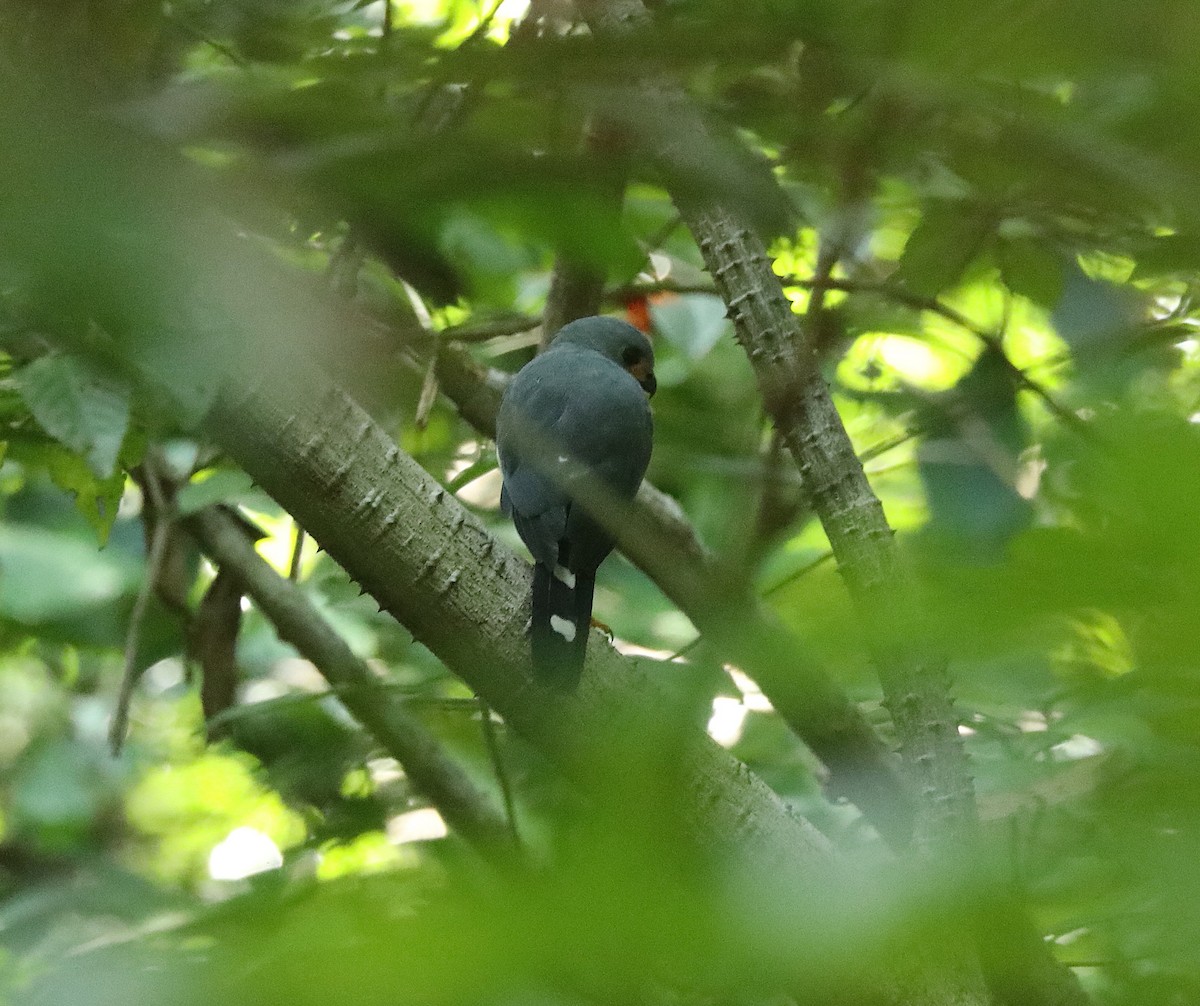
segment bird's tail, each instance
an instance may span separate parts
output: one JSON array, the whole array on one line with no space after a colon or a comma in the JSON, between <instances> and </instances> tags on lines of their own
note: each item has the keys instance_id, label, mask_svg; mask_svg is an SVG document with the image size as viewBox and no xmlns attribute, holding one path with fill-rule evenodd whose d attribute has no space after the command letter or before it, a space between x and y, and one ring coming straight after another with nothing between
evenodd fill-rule
<instances>
[{"instance_id":1,"label":"bird's tail","mask_svg":"<svg viewBox=\"0 0 1200 1006\"><path fill-rule=\"evenodd\" d=\"M595 575L573 574L560 567L552 569L539 561L534 567L531 631L531 651L534 674L541 681L566 690L575 689L581 677L590 627Z\"/></svg>"}]
</instances>

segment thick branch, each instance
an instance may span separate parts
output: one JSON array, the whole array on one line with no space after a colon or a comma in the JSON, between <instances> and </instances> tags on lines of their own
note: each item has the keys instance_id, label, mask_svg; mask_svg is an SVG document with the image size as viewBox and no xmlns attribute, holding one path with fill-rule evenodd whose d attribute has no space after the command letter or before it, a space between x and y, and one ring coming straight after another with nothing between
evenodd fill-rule
<instances>
[{"instance_id":1,"label":"thick branch","mask_svg":"<svg viewBox=\"0 0 1200 1006\"><path fill-rule=\"evenodd\" d=\"M560 253L556 258L545 310L541 342L543 349L551 341L560 328L571 321L598 313L603 295L604 275L594 266L580 265Z\"/></svg>"},{"instance_id":2,"label":"thick branch","mask_svg":"<svg viewBox=\"0 0 1200 1006\"><path fill-rule=\"evenodd\" d=\"M944 658L925 651L913 595L915 588L901 564L881 504L873 492L819 370L809 340L804 338L760 238L718 207L691 213L687 219L735 323L735 330L753 365L765 404L793 457L832 547L842 575L867 628L873 654L906 761L918 787L920 843L970 841L976 824L973 788L950 693Z\"/></svg>"},{"instance_id":3,"label":"thick branch","mask_svg":"<svg viewBox=\"0 0 1200 1006\"><path fill-rule=\"evenodd\" d=\"M494 801L475 784L419 719L410 713L398 696L388 693L379 678L355 654L312 605L298 585L276 573L255 551L244 527L230 513L218 508L207 508L187 520L185 524L201 546L223 569L233 569L250 597L288 643L309 659L335 690L340 701L400 763L416 788L431 800L447 823L492 861L513 862L510 826Z\"/></svg>"},{"instance_id":4,"label":"thick branch","mask_svg":"<svg viewBox=\"0 0 1200 1006\"><path fill-rule=\"evenodd\" d=\"M944 657L928 654L922 646L912 587L899 564L892 534L818 368L811 341L802 334L760 237L739 215L698 195L669 176L667 185L727 306L738 337L749 357L767 410L797 463L807 491L829 539L843 577L862 618L908 768L918 787L918 846L945 845L967 847L974 837L976 821L973 787L949 690ZM977 963L965 958L948 975L922 969L916 1001L982 1003L986 997ZM686 98L677 87L658 83L646 85L644 99L652 108L671 108L679 132L692 137L691 154L716 148L698 114L686 112ZM593 28L612 37L627 34L648 17L640 0L587 0ZM661 148L654 153L667 162L675 151Z\"/></svg>"},{"instance_id":5,"label":"thick branch","mask_svg":"<svg viewBox=\"0 0 1200 1006\"><path fill-rule=\"evenodd\" d=\"M675 127L667 141L650 151L664 166L670 191L695 238L754 369L766 407L795 461L836 556L841 574L863 618L905 760L918 789L917 837L921 844L970 839L976 826L973 787L948 686L944 658L923 651L911 584L899 562L889 526L818 369L812 347L802 332L760 237L739 214L698 195L670 168L682 149L689 161L706 155L720 158L722 151L683 92L675 85L657 81L644 83L641 106L670 111ZM649 22L642 0L587 0L582 5L593 29L611 36L626 34Z\"/></svg>"},{"instance_id":6,"label":"thick branch","mask_svg":"<svg viewBox=\"0 0 1200 1006\"><path fill-rule=\"evenodd\" d=\"M896 845L904 845L911 835L912 818L909 794L897 774L887 750L863 715L822 668L804 656L804 643L785 628L743 583L725 587L728 578L699 542L673 500L646 482L638 493L638 503L621 537L622 549L693 622L719 652L743 668L753 678L788 724L819 758L830 773L825 787L832 795L855 803L883 836ZM461 415L482 432L494 436L495 413L503 390L499 376L478 365L465 351L450 344L439 355L438 374L442 389L459 407Z\"/></svg>"},{"instance_id":7,"label":"thick branch","mask_svg":"<svg viewBox=\"0 0 1200 1006\"><path fill-rule=\"evenodd\" d=\"M736 333L752 364L768 412L799 469L804 485L828 537L844 581L863 621L906 765L917 787L918 811L915 832L919 847L945 846L967 849L977 830L973 786L950 693L945 659L924 647L912 589L900 562L880 501L874 494L818 367L811 341L803 337L762 242L755 233L718 207L684 209L684 214L733 319ZM983 1003L986 999L976 961L962 959L949 975L921 969L915 1002Z\"/></svg>"},{"instance_id":8,"label":"thick branch","mask_svg":"<svg viewBox=\"0 0 1200 1006\"><path fill-rule=\"evenodd\" d=\"M944 658L923 647L914 585L900 562L882 507L873 493L817 365L809 333L801 331L760 237L738 212L672 183L669 163L674 148L663 145L653 152L667 164L668 188L699 245L752 364L767 408L798 466L836 556L842 576L862 616L905 760L920 792L917 835L920 847L946 846L963 852L975 841L977 817L972 780L958 730ZM1020 953L1041 980L1026 987L1031 1002L1087 1002L1075 979L1038 940L1020 942ZM670 109L678 124L676 135L687 137L691 157L718 152L704 125L678 86L660 80L643 83L643 102L653 108ZM642 0L578 0L595 32L614 38L648 24L649 17ZM928 986L914 1001L980 1003L985 997L974 962L964 960L945 987ZM817 296L809 320L814 331L820 320L821 296ZM1003 982L993 966L989 977L997 990Z\"/></svg>"},{"instance_id":9,"label":"thick branch","mask_svg":"<svg viewBox=\"0 0 1200 1006\"><path fill-rule=\"evenodd\" d=\"M460 675L517 731L546 751L573 777L592 788L618 770L613 758L659 758L665 711L671 707L658 686L593 633L583 685L575 697L540 688L529 677L527 636L528 568L501 545L449 494L389 439L360 407L324 379L308 373L296 380L277 372L268 387L220 396L207 422L211 433L276 500L403 625ZM790 873L799 865L828 869L829 859L824 841L811 827L790 815L769 788L700 732L691 730L670 735L672 763L682 775L691 834L704 846L764 853Z\"/></svg>"}]
</instances>

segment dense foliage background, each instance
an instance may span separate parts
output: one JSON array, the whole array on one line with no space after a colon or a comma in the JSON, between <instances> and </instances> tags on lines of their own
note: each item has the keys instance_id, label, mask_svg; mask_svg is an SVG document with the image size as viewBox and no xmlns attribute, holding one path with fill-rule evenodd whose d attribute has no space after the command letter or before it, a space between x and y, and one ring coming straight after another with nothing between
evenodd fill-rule
<instances>
[{"instance_id":1,"label":"dense foliage background","mask_svg":"<svg viewBox=\"0 0 1200 1006\"><path fill-rule=\"evenodd\" d=\"M569 3L203 1L15 2L0 8L0 939L0 1003L782 1002L883 1001L952 1001L904 989L914 959L953 969L960 953L1004 958L1024 925L1046 940L1097 1003L1183 1004L1200 997L1200 653L1200 410L1197 283L1200 278L1200 20L1188 0L981 4L949 0L652 4L653 24L621 42L595 37ZM597 589L597 615L664 690L663 730L707 731L828 837L841 864L809 889L761 883L777 866L692 849L676 830L692 796L670 770L631 758L601 780L609 800L563 780L550 756L486 711L462 680L384 613L203 430L213 393L201 377L223 361L270 384L280 355L331 372L423 467L511 547L486 415L472 396L531 358L553 282L595 278L603 309L651 327L658 359L653 484L676 498L705 548L713 582L756 594L892 745L896 742L864 638L795 464L773 433L757 383L677 206L711 199L732 207L764 236L797 313L826 290L809 338L906 560L918 575L925 648L947 654L976 792L981 831L969 851L896 864L857 807L825 799L821 765L751 680L625 559L609 560ZM219 578L190 519L222 502L261 530L258 550L336 632L519 837L523 867L486 865L376 731L363 728L233 575ZM696 151L678 118L652 102L664 79L682 85L716 140ZM118 716L124 681L131 685L127 740Z\"/></svg>"}]
</instances>

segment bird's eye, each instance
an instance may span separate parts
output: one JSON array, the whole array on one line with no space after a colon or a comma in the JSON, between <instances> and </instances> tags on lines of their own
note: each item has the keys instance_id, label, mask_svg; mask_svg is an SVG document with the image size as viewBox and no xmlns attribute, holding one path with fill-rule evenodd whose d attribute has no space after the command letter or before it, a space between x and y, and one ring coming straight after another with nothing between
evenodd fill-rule
<instances>
[{"instance_id":1,"label":"bird's eye","mask_svg":"<svg viewBox=\"0 0 1200 1006\"><path fill-rule=\"evenodd\" d=\"M637 347L631 345L625 347L622 352L622 362L627 367L633 366L641 360L641 353Z\"/></svg>"}]
</instances>

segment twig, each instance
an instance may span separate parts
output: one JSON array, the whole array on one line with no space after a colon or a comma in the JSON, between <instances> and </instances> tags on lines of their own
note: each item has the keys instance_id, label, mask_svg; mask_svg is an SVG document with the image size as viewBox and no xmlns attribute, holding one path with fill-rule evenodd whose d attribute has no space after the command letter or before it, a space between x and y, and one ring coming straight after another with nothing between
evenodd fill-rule
<instances>
[{"instance_id":1,"label":"twig","mask_svg":"<svg viewBox=\"0 0 1200 1006\"><path fill-rule=\"evenodd\" d=\"M541 325L541 319L534 316L518 316L485 320L461 325L449 326L441 331L440 335L443 340L452 340L463 343L471 343L484 342L495 338L528 332Z\"/></svg>"},{"instance_id":2,"label":"twig","mask_svg":"<svg viewBox=\"0 0 1200 1006\"><path fill-rule=\"evenodd\" d=\"M827 551L820 556L792 572L773 585L760 591L757 595L764 600L772 596L785 587L795 582L829 561L833 559L833 551ZM666 662L670 663L686 655L704 640L705 636L701 633L679 649L666 658Z\"/></svg>"},{"instance_id":3,"label":"twig","mask_svg":"<svg viewBox=\"0 0 1200 1006\"><path fill-rule=\"evenodd\" d=\"M1077 432L1088 432L1086 424L1069 409L1059 403L1051 393L1023 369L1014 364L1003 350L999 333L987 330L939 298L915 294L893 284L855 281L816 276L808 279L792 276L782 277L784 285L793 285L807 288L813 291L836 290L852 293L873 293L921 311L937 314L978 338L984 345L997 351L1007 369L1019 385L1041 399L1051 413L1062 422ZM998 332L1007 330L1010 307L1006 300L1005 314Z\"/></svg>"},{"instance_id":4,"label":"twig","mask_svg":"<svg viewBox=\"0 0 1200 1006\"><path fill-rule=\"evenodd\" d=\"M293 521L294 533L293 547L291 553L289 564L288 579L294 582L298 581L303 550L306 536L304 530L298 523Z\"/></svg>"},{"instance_id":5,"label":"twig","mask_svg":"<svg viewBox=\"0 0 1200 1006\"><path fill-rule=\"evenodd\" d=\"M888 440L882 442L864 450L859 454L859 458L864 464L905 444L919 436L923 431L918 428L910 428Z\"/></svg>"},{"instance_id":6,"label":"twig","mask_svg":"<svg viewBox=\"0 0 1200 1006\"><path fill-rule=\"evenodd\" d=\"M998 334L974 322L965 315L939 298L914 293L892 283L843 279L819 274L811 277L789 275L779 277L784 286L794 286L810 290L815 297L831 290L854 294L874 294L919 311L926 311L940 316L973 335L986 345L999 348ZM1005 365L1019 385L1039 398L1053 415L1076 432L1090 433L1089 428L1075 413L1057 401L1053 394L1029 374L1028 370L1047 366L1047 361L1040 362L1029 368L1018 367L1001 351ZM611 290L606 294L610 299L621 300L637 293L672 292L683 294L719 294L715 284L702 282L678 282L668 279L652 283L637 283Z\"/></svg>"},{"instance_id":7,"label":"twig","mask_svg":"<svg viewBox=\"0 0 1200 1006\"><path fill-rule=\"evenodd\" d=\"M715 286L710 280L680 281L669 277L648 282L636 282L610 288L605 291L605 299L612 302L623 303L632 298L662 293L685 294L704 294L714 296L720 296Z\"/></svg>"},{"instance_id":8,"label":"twig","mask_svg":"<svg viewBox=\"0 0 1200 1006\"><path fill-rule=\"evenodd\" d=\"M490 708L482 697L476 697L481 717L481 728L500 791L514 846L521 847L521 841L513 794L509 777L499 744Z\"/></svg>"},{"instance_id":9,"label":"twig","mask_svg":"<svg viewBox=\"0 0 1200 1006\"><path fill-rule=\"evenodd\" d=\"M134 689L140 676L136 661L149 599L161 574L169 535L174 517L168 510L157 476L148 462L141 483L151 503L150 511L153 522L150 531L150 544L144 576L138 591L130 617L124 648L122 677L108 736L111 754L115 757L120 755L127 732L130 708ZM143 523L146 524L147 508L143 506Z\"/></svg>"},{"instance_id":10,"label":"twig","mask_svg":"<svg viewBox=\"0 0 1200 1006\"><path fill-rule=\"evenodd\" d=\"M207 36L174 13L168 10L164 16L186 34L224 56L240 68L248 69L252 66L251 62L230 47Z\"/></svg>"},{"instance_id":11,"label":"twig","mask_svg":"<svg viewBox=\"0 0 1200 1006\"><path fill-rule=\"evenodd\" d=\"M834 558L834 553L830 550L794 571L761 592L760 596L765 599L772 596Z\"/></svg>"},{"instance_id":12,"label":"twig","mask_svg":"<svg viewBox=\"0 0 1200 1006\"><path fill-rule=\"evenodd\" d=\"M496 0L467 39L464 44L473 42L486 33L495 19L504 0Z\"/></svg>"},{"instance_id":13,"label":"twig","mask_svg":"<svg viewBox=\"0 0 1200 1006\"><path fill-rule=\"evenodd\" d=\"M469 715L478 711L477 699L431 695L418 693L412 686L397 682L376 680L369 683L338 685L330 684L327 690L316 692L290 693L254 702L250 705L233 706L220 712L211 719L210 726L220 726L244 717L258 715L270 710L293 708L321 702L330 697L340 699L357 691L375 697L386 694L390 701L401 701L405 706L435 709Z\"/></svg>"},{"instance_id":14,"label":"twig","mask_svg":"<svg viewBox=\"0 0 1200 1006\"><path fill-rule=\"evenodd\" d=\"M661 227L647 239L641 243L645 251L644 263L652 266L652 255L654 251L662 246L665 242L683 223L682 217L676 213ZM635 282L617 290L626 290L629 298L642 296L646 293ZM619 299L619 293L615 291L610 291L605 294L606 298Z\"/></svg>"}]
</instances>

